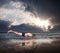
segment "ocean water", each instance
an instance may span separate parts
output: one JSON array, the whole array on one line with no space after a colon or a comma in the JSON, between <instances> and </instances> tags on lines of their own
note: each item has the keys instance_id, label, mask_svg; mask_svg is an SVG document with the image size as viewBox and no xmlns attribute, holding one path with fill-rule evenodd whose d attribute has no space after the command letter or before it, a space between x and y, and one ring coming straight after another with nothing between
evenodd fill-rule
<instances>
[{"instance_id":1,"label":"ocean water","mask_svg":"<svg viewBox=\"0 0 60 53\"><path fill-rule=\"evenodd\" d=\"M0 53L6 53L4 52L9 53L19 53L17 52L24 53L47 53L52 52L50 53L58 52L56 53L60 52L60 34L52 33L54 34L50 33L42 33L38 34L38 32L35 37L31 38L33 37L27 37L27 38L20 36L14 35L16 34L10 34L12 33L8 34L9 33L5 34L0 34Z\"/></svg>"}]
</instances>

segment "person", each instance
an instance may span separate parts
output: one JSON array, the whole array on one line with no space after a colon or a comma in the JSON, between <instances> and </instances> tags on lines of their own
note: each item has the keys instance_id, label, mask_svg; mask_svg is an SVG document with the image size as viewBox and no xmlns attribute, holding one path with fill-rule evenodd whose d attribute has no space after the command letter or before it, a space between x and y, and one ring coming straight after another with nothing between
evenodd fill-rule
<instances>
[{"instance_id":1,"label":"person","mask_svg":"<svg viewBox=\"0 0 60 53\"><path fill-rule=\"evenodd\" d=\"M18 32L11 30L9 30L8 33L10 33L11 32L24 37L34 37L36 35L34 34L28 33L24 33Z\"/></svg>"}]
</instances>

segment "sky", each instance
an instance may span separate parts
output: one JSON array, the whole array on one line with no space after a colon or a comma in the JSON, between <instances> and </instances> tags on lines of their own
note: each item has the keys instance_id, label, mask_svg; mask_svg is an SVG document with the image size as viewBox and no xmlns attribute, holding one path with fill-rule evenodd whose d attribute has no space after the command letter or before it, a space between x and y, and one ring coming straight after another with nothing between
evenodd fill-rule
<instances>
[{"instance_id":1,"label":"sky","mask_svg":"<svg viewBox=\"0 0 60 53\"><path fill-rule=\"evenodd\" d=\"M0 31L3 29L4 30L8 28L11 28L13 26L18 26L16 25L20 26L21 24L25 24L35 27L42 29L44 31L56 31L56 32L60 31L60 1L58 0L0 0ZM6 27L1 27L1 26L5 26Z\"/></svg>"}]
</instances>

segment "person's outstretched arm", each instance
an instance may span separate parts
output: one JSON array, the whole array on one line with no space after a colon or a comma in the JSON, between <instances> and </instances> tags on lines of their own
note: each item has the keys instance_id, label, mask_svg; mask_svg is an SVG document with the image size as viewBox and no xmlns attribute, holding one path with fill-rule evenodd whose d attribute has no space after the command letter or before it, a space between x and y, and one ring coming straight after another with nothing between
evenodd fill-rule
<instances>
[{"instance_id":1,"label":"person's outstretched arm","mask_svg":"<svg viewBox=\"0 0 60 53\"><path fill-rule=\"evenodd\" d=\"M8 33L12 32L13 33L17 34L18 35L22 35L22 33L11 30L9 30Z\"/></svg>"}]
</instances>

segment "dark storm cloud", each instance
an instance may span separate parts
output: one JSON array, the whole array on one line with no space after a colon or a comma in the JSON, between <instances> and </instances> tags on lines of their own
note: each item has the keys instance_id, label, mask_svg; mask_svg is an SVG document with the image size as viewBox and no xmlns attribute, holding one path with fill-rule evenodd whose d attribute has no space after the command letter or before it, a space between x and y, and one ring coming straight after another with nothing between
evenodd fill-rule
<instances>
[{"instance_id":1,"label":"dark storm cloud","mask_svg":"<svg viewBox=\"0 0 60 53\"><path fill-rule=\"evenodd\" d=\"M0 32L4 32L8 31L9 28L8 27L10 24L10 22L2 20L0 20Z\"/></svg>"},{"instance_id":2,"label":"dark storm cloud","mask_svg":"<svg viewBox=\"0 0 60 53\"><path fill-rule=\"evenodd\" d=\"M19 32L26 32L35 33L36 32L37 33L42 32L44 31L40 28L33 26L32 26L28 24L20 24L22 25L12 26L11 25L11 29ZM20 30L19 31L19 29L20 29ZM33 29L34 29L34 30L33 31Z\"/></svg>"}]
</instances>

